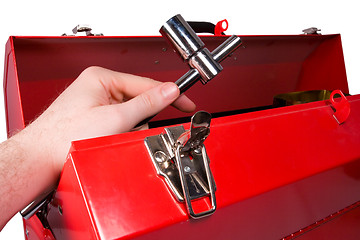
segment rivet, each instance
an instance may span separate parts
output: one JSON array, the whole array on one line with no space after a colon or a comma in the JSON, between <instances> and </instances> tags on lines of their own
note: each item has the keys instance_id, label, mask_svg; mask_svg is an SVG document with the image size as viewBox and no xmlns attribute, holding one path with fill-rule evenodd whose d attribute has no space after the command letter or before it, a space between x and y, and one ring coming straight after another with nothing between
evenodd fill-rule
<instances>
[{"instance_id":1,"label":"rivet","mask_svg":"<svg viewBox=\"0 0 360 240\"><path fill-rule=\"evenodd\" d=\"M168 160L168 158L166 154L162 151L157 151L154 153L154 157L157 162L162 163Z\"/></svg>"},{"instance_id":2,"label":"rivet","mask_svg":"<svg viewBox=\"0 0 360 240\"><path fill-rule=\"evenodd\" d=\"M188 173L192 170L191 169L189 166L185 166L184 169L185 172Z\"/></svg>"},{"instance_id":3,"label":"rivet","mask_svg":"<svg viewBox=\"0 0 360 240\"><path fill-rule=\"evenodd\" d=\"M201 154L202 150L201 152L201 148L197 148L193 151L197 154Z\"/></svg>"}]
</instances>

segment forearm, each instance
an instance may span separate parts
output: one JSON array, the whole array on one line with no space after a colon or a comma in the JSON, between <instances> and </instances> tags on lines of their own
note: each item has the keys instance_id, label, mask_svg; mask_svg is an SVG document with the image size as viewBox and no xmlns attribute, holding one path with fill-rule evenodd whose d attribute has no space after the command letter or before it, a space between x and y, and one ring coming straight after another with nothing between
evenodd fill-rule
<instances>
[{"instance_id":1,"label":"forearm","mask_svg":"<svg viewBox=\"0 0 360 240\"><path fill-rule=\"evenodd\" d=\"M40 194L47 189L51 188L57 180L58 174L54 173L54 169L52 165L52 161L48 161L46 156L36 156L33 151L42 147L37 140L37 137L31 133L31 129L26 129L4 142L0 144L0 229L1 230L10 218L33 200Z\"/></svg>"},{"instance_id":2,"label":"forearm","mask_svg":"<svg viewBox=\"0 0 360 240\"><path fill-rule=\"evenodd\" d=\"M159 112L170 104L183 111L192 112L195 108L195 104L183 95L179 97L179 90L175 83L161 83L150 79L112 71L97 67L90 67L81 74L38 118L23 130L4 143L0 144L0 230L16 212L22 209L43 192L55 186L58 179L72 141L121 133L131 130L138 122Z\"/></svg>"}]
</instances>

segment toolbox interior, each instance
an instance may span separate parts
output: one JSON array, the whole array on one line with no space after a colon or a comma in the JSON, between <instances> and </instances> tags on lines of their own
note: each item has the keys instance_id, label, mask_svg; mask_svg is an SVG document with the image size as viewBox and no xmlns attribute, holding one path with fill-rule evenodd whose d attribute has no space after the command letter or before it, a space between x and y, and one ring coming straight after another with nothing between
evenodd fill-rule
<instances>
[{"instance_id":1,"label":"toolbox interior","mask_svg":"<svg viewBox=\"0 0 360 240\"><path fill-rule=\"evenodd\" d=\"M341 89L344 93L348 93L348 89L340 35L300 35L278 36L240 36L244 45L220 64L225 68L217 77L204 86L199 82L185 93L197 104L198 110L204 110L219 116L230 114L266 109L271 106L275 95L289 92L324 89L328 90ZM153 78L160 81L175 81L188 71L189 67L174 52L161 37L13 37L13 46L15 54L17 75L19 82L20 95L24 120L26 124L40 114L85 68L95 65L115 70ZM186 114L169 107L154 118L152 122L167 125L169 119L185 119L193 113ZM214 49L224 41L226 37L203 36L202 40L210 51Z\"/></svg>"}]
</instances>

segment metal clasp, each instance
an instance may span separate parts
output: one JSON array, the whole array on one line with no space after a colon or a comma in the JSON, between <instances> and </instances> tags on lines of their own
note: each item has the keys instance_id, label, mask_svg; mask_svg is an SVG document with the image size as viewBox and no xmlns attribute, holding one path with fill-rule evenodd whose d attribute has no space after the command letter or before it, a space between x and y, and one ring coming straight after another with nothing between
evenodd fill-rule
<instances>
[{"instance_id":1,"label":"metal clasp","mask_svg":"<svg viewBox=\"0 0 360 240\"><path fill-rule=\"evenodd\" d=\"M203 110L195 114L192 118L190 130L186 131L183 126L178 126L169 128L165 128L163 134L147 137L145 143L158 174L162 176L176 199L181 202L185 201L189 215L195 219L211 215L216 209L216 200L215 193L216 187L214 179L210 169L209 160L205 147L203 143L209 134L210 130L211 115ZM211 207L207 210L200 212L195 212L192 203L193 200L205 197L210 197Z\"/></svg>"},{"instance_id":2,"label":"metal clasp","mask_svg":"<svg viewBox=\"0 0 360 240\"><path fill-rule=\"evenodd\" d=\"M315 27L311 27L303 30L302 29L303 34L308 35L322 35L318 32L322 30Z\"/></svg>"},{"instance_id":3,"label":"metal clasp","mask_svg":"<svg viewBox=\"0 0 360 240\"><path fill-rule=\"evenodd\" d=\"M102 33L98 34L91 33L92 29L89 25L85 24L80 24L78 25L74 28L72 30L73 35L69 35L65 33L61 35L64 36L74 36L79 33L82 32L83 32L87 35L85 36L103 36L103 34Z\"/></svg>"}]
</instances>

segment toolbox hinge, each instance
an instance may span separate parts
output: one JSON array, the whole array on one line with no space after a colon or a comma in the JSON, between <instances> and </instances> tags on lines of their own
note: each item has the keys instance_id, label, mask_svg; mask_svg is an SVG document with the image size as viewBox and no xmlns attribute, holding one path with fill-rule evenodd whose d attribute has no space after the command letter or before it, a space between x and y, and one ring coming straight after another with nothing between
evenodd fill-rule
<instances>
[{"instance_id":1,"label":"toolbox hinge","mask_svg":"<svg viewBox=\"0 0 360 240\"><path fill-rule=\"evenodd\" d=\"M159 135L152 136L145 138L145 144L149 152L150 156L158 174L162 176L176 199L181 202L185 201L189 215L193 218L199 218L210 215L216 210L216 203L215 192L216 188L214 179L210 169L209 160L205 147L203 143L210 132L210 127L211 115L203 111L199 111L192 117L190 130L186 131L183 126L177 126L164 129L164 133ZM191 202L196 199L204 198L206 197L210 198L211 206L208 210L196 213Z\"/></svg>"}]
</instances>

